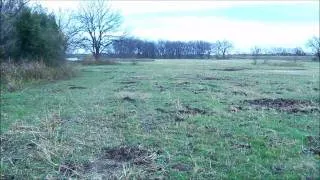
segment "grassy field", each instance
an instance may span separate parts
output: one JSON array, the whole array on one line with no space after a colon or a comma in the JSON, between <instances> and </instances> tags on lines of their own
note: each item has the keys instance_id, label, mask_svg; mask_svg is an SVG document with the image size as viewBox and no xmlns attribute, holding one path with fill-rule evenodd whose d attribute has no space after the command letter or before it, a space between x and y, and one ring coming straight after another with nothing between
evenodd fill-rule
<instances>
[{"instance_id":1,"label":"grassy field","mask_svg":"<svg viewBox=\"0 0 320 180\"><path fill-rule=\"evenodd\" d=\"M123 63L104 66L81 66L79 76L69 80L31 85L18 92L1 92L1 179L57 178L102 179L253 179L319 179L320 162L319 115L319 62L304 62L294 63L277 61L254 65L248 60L209 61L201 60L158 60L153 62Z\"/></svg>"}]
</instances>

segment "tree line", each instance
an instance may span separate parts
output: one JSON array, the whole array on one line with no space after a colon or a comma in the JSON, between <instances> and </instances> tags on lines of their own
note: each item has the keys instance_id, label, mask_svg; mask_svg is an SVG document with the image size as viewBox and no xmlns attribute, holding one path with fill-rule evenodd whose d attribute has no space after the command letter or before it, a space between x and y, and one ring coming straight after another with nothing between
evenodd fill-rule
<instances>
[{"instance_id":1,"label":"tree line","mask_svg":"<svg viewBox=\"0 0 320 180\"><path fill-rule=\"evenodd\" d=\"M212 43L205 41L197 40L199 41L186 41L188 42L180 41L175 41L161 40L156 42L152 41L142 40L137 38L131 37L127 37L116 40L114 40L108 51L108 56L124 58L162 58L167 59L198 58L210 58L214 52L216 57L221 58L225 58L232 48L233 47L231 42L225 40Z\"/></svg>"},{"instance_id":2,"label":"tree line","mask_svg":"<svg viewBox=\"0 0 320 180\"><path fill-rule=\"evenodd\" d=\"M57 15L48 12L39 6L33 7L27 6L28 0L0 0L0 61L42 61L47 64L52 65L58 64L64 61L66 53L70 53L77 49L81 49L91 53L95 60L101 60L101 57L107 55L112 57L127 58L198 58L209 58L213 56L217 58L227 58L234 46L229 40L219 40L215 42L209 42L200 40L196 41L169 41L165 40L157 41L152 41L144 40L128 36L121 28L123 20L121 14L111 8L106 0L87 1L83 1L76 13L64 17L62 11ZM302 48L297 48L290 50L283 48L274 48L270 51L264 51L258 47L252 47L252 55L258 56L264 54L287 55L304 55ZM307 45L318 58L320 45L318 36L309 40Z\"/></svg>"}]
</instances>

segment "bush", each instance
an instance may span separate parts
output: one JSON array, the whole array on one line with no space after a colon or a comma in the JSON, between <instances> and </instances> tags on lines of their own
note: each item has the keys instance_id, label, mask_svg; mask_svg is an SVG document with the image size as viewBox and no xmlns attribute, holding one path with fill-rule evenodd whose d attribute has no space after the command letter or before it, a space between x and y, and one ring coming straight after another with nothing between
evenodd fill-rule
<instances>
[{"instance_id":1,"label":"bush","mask_svg":"<svg viewBox=\"0 0 320 180\"><path fill-rule=\"evenodd\" d=\"M59 66L54 67L50 67L46 65L42 62L29 62L27 63L25 62L20 64L10 63L1 63L0 68L0 73L1 79L0 83L1 85L1 89L6 89L11 92L22 88L24 84L30 82L40 80L49 80L47 81L62 79L66 79L72 77L76 74L76 70L67 64L62 64Z\"/></svg>"}]
</instances>

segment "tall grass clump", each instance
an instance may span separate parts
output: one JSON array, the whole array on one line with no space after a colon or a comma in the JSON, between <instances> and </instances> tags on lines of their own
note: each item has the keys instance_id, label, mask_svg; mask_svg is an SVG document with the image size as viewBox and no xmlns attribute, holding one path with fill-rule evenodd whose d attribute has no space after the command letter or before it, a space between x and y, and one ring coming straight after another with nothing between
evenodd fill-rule
<instances>
[{"instance_id":1,"label":"tall grass clump","mask_svg":"<svg viewBox=\"0 0 320 180\"><path fill-rule=\"evenodd\" d=\"M24 84L36 81L43 80L49 81L61 79L67 79L76 75L76 69L70 65L66 63L53 67L45 65L45 63L41 62L24 62L19 64L11 62L3 62L0 66L0 74L1 80L0 82L1 86L1 90L6 89L11 92L22 88Z\"/></svg>"}]
</instances>

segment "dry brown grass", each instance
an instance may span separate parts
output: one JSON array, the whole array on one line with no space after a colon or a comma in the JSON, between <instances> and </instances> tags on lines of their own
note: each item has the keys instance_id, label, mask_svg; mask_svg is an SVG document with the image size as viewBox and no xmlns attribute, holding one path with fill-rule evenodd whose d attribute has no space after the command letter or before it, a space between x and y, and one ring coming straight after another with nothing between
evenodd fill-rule
<instances>
[{"instance_id":1,"label":"dry brown grass","mask_svg":"<svg viewBox=\"0 0 320 180\"><path fill-rule=\"evenodd\" d=\"M13 63L2 63L0 66L0 71L1 83L2 89L6 89L11 92L22 88L24 85L26 83L39 80L46 80L50 81L60 79L66 79L71 77L76 74L76 69L70 66L72 65L64 64L57 67L47 67L44 63L40 62L30 62L26 63L17 64Z\"/></svg>"}]
</instances>

